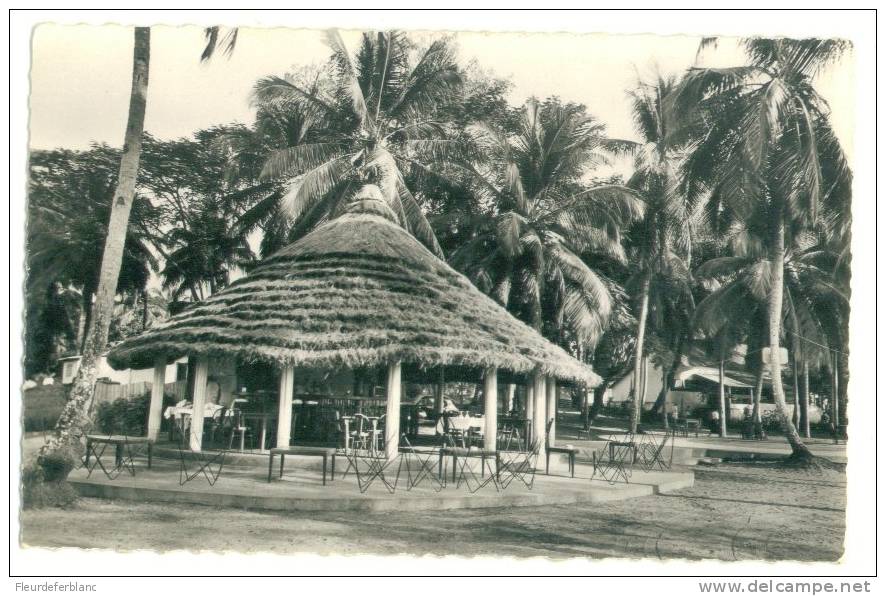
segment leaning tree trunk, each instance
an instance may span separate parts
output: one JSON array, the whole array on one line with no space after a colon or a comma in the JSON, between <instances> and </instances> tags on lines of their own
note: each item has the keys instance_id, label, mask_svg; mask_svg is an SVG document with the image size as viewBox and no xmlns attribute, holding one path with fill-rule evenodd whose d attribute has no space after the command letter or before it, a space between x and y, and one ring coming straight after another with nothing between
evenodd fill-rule
<instances>
[{"instance_id":1,"label":"leaning tree trunk","mask_svg":"<svg viewBox=\"0 0 886 596\"><path fill-rule=\"evenodd\" d=\"M719 424L720 428L719 431L721 437L726 437L727 433L727 416L725 384L725 364L722 355L719 364L719 409L720 419Z\"/></svg>"},{"instance_id":2,"label":"leaning tree trunk","mask_svg":"<svg viewBox=\"0 0 886 596\"><path fill-rule=\"evenodd\" d=\"M98 360L106 346L122 260L129 218L134 197L136 180L139 164L146 106L150 49L150 28L136 27L134 34L133 71L128 118L117 184L112 203L95 302L92 306L91 323L86 333L80 365L67 402L57 424L54 438L42 449L43 456L66 447L79 449L80 438L89 426L89 409L94 396Z\"/></svg>"},{"instance_id":3,"label":"leaning tree trunk","mask_svg":"<svg viewBox=\"0 0 886 596\"><path fill-rule=\"evenodd\" d=\"M838 355L834 352L831 366L832 370L832 390L831 411L832 423L834 431L834 435L837 436L840 424L839 386Z\"/></svg>"},{"instance_id":4,"label":"leaning tree trunk","mask_svg":"<svg viewBox=\"0 0 886 596\"><path fill-rule=\"evenodd\" d=\"M793 381L793 405L792 422L797 428L801 428L801 418L799 376L797 368L798 364L798 356L796 351L793 351L791 362Z\"/></svg>"},{"instance_id":5,"label":"leaning tree trunk","mask_svg":"<svg viewBox=\"0 0 886 596\"><path fill-rule=\"evenodd\" d=\"M634 369L633 406L630 427L630 432L636 432L639 425L642 410L641 393L641 377L643 361L643 355L646 321L648 314L650 283L650 277L647 275L644 280L641 297L641 305L640 316L638 317L637 338L635 350Z\"/></svg>"},{"instance_id":6,"label":"leaning tree trunk","mask_svg":"<svg viewBox=\"0 0 886 596\"><path fill-rule=\"evenodd\" d=\"M648 375L649 361L648 354L644 354L642 359L641 378L641 382L639 396L639 400L641 416L643 411L645 411L645 406L648 390Z\"/></svg>"},{"instance_id":7,"label":"leaning tree trunk","mask_svg":"<svg viewBox=\"0 0 886 596\"><path fill-rule=\"evenodd\" d=\"M666 431L669 427L668 415L667 396L669 391L670 379L670 372L662 366L662 386L657 402L660 402L663 426Z\"/></svg>"},{"instance_id":8,"label":"leaning tree trunk","mask_svg":"<svg viewBox=\"0 0 886 596\"><path fill-rule=\"evenodd\" d=\"M770 359L769 363L773 397L783 431L792 449L792 457L798 459L812 459L812 454L802 441L795 427L791 421L786 402L781 376L781 365L780 342L784 287L785 229L783 217L780 213L778 223L774 236L774 245L772 249L772 280L768 308Z\"/></svg>"},{"instance_id":9,"label":"leaning tree trunk","mask_svg":"<svg viewBox=\"0 0 886 596\"><path fill-rule=\"evenodd\" d=\"M840 400L841 424L845 426L847 422L848 405L847 396L849 373L848 347L842 339L840 342L840 351L837 355L837 368L839 372L839 378L837 386L837 395Z\"/></svg>"},{"instance_id":10,"label":"leaning tree trunk","mask_svg":"<svg viewBox=\"0 0 886 596\"><path fill-rule=\"evenodd\" d=\"M683 352L685 348L685 337L681 335L680 339L677 340L674 345L674 357L671 362L666 374L664 369L662 373L663 382L663 386L658 398L652 408L653 411L657 412L659 408L665 408L667 411L667 398L672 384L682 361Z\"/></svg>"},{"instance_id":11,"label":"leaning tree trunk","mask_svg":"<svg viewBox=\"0 0 886 596\"><path fill-rule=\"evenodd\" d=\"M81 296L80 313L78 319L78 323L76 343L78 352L82 353L85 340L86 332L90 325L92 302L92 292L84 288Z\"/></svg>"},{"instance_id":12,"label":"leaning tree trunk","mask_svg":"<svg viewBox=\"0 0 886 596\"><path fill-rule=\"evenodd\" d=\"M792 341L790 359L793 383L793 403L792 422L797 428L801 428L800 396L798 363L802 358L800 342L800 331L798 318L794 307L791 303L790 309L792 332L793 337Z\"/></svg>"},{"instance_id":13,"label":"leaning tree trunk","mask_svg":"<svg viewBox=\"0 0 886 596\"><path fill-rule=\"evenodd\" d=\"M809 411L810 406L809 395L809 363L804 358L803 365L802 390L800 397L800 427L802 430L804 438L811 438L811 433Z\"/></svg>"},{"instance_id":14,"label":"leaning tree trunk","mask_svg":"<svg viewBox=\"0 0 886 596\"><path fill-rule=\"evenodd\" d=\"M757 372L756 381L754 391L753 401L752 420L755 439L763 437L761 404L764 379L764 369L761 365Z\"/></svg>"}]
</instances>

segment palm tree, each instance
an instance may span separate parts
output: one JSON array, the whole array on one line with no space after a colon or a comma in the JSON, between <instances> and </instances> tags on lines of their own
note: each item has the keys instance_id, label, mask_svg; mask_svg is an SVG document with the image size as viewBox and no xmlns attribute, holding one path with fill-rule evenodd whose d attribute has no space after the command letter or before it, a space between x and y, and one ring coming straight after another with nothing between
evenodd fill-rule
<instances>
[{"instance_id":1,"label":"palm tree","mask_svg":"<svg viewBox=\"0 0 886 596\"><path fill-rule=\"evenodd\" d=\"M514 313L555 341L561 340L563 332L569 330L580 347L592 350L609 322L615 283L588 265L588 258L625 264L626 258L621 242L623 229L642 215L643 205L635 193L621 185L610 184L588 188L581 181L589 169L605 160L603 151L610 147L601 124L585 113L583 107L551 100L541 104L532 99L525 105L517 134L510 134L484 124L469 127L469 144L473 149L464 153L468 159L450 160L447 166L466 176L472 189L488 207L489 215L480 219L471 239L451 256L452 263L467 274L481 288Z\"/></svg>"},{"instance_id":2,"label":"palm tree","mask_svg":"<svg viewBox=\"0 0 886 596\"><path fill-rule=\"evenodd\" d=\"M293 239L313 228L319 222L339 214L363 183L370 182L378 186L405 228L437 255L442 254L432 230L413 195L404 182L403 171L416 165L415 151L448 151L453 145L445 136L444 107L456 97L461 81L452 46L447 39L437 39L413 58L416 48L402 32L364 33L357 55L351 56L337 31L328 31L326 39L332 51L330 63L334 76L306 83L293 77L268 76L257 82L254 92L255 103L264 110L279 105L296 106L307 120L304 131L311 131L289 146L272 151L261 172L261 180L289 180L289 186L282 200L291 220L297 224L289 239Z\"/></svg>"},{"instance_id":3,"label":"palm tree","mask_svg":"<svg viewBox=\"0 0 886 596\"><path fill-rule=\"evenodd\" d=\"M808 387L801 394L798 379L799 367L828 363L827 353L829 337L833 337L839 324L840 313L847 312L848 298L835 283L828 265L837 257L815 245L801 245L786 251L785 259L782 324L783 336L790 347L791 368L794 376L794 417L802 420L803 434L808 437ZM763 367L758 365L765 341L759 335L767 326L768 298L772 290L772 267L765 254L744 253L739 255L712 259L701 265L695 273L699 279L715 280L720 285L699 304L696 319L699 327L709 335L719 334L727 327L737 330L733 334L745 333L748 338L747 363L757 374L753 420L760 423L759 396L763 378Z\"/></svg>"},{"instance_id":4,"label":"palm tree","mask_svg":"<svg viewBox=\"0 0 886 596\"><path fill-rule=\"evenodd\" d=\"M192 213L191 226L171 229L164 240L170 248L162 272L164 290L170 291L170 300L178 300L184 291L190 291L192 300L199 301L229 284L232 269L245 267L255 259L242 226L236 221L232 221L216 209L211 208Z\"/></svg>"},{"instance_id":5,"label":"palm tree","mask_svg":"<svg viewBox=\"0 0 886 596\"><path fill-rule=\"evenodd\" d=\"M128 117L119 172L107 232L91 322L84 344L80 366L67 402L58 422L53 440L41 449L40 461L45 471L55 473L56 468L51 455L59 455L68 462L61 469L69 470L71 455L61 452L66 448L70 450L79 449L80 438L89 423L88 412L93 395L97 372L96 362L106 345L125 245L130 213L135 195L136 178L138 171L146 106L150 53L150 28L136 27L134 31L133 72Z\"/></svg>"},{"instance_id":6,"label":"palm tree","mask_svg":"<svg viewBox=\"0 0 886 596\"><path fill-rule=\"evenodd\" d=\"M630 230L628 241L632 253L631 264L634 272L627 285L635 288L639 299L634 361L633 405L630 426L632 431L636 431L642 413L645 390L642 374L649 312L654 312L658 328L666 335L672 362L662 370L675 368L679 364L682 342L680 338L687 330L674 327L680 320L687 322L694 306L688 268L681 254L688 256L691 245L693 210L678 190L678 176L680 160L695 131L691 120L677 121L672 109L677 82L675 78L658 75L654 83L639 83L636 89L629 92L635 126L643 141L624 145L634 156L634 172L627 185L638 191L646 204L645 217Z\"/></svg>"},{"instance_id":7,"label":"palm tree","mask_svg":"<svg viewBox=\"0 0 886 596\"><path fill-rule=\"evenodd\" d=\"M165 289L170 291L172 300L180 299L183 293L189 293L192 302L199 301L227 284L233 270L248 266L255 258L248 241L255 230L270 223L263 220L267 204L279 199L279 190L272 184L257 184L256 160L250 156L251 149L242 142L256 137L241 126L221 126L196 131L191 137L170 141L158 141L147 135L144 144L140 184L151 196L159 216L145 223L141 230L164 260L164 267L161 273ZM240 152L236 160L230 159L235 142Z\"/></svg>"},{"instance_id":8,"label":"palm tree","mask_svg":"<svg viewBox=\"0 0 886 596\"><path fill-rule=\"evenodd\" d=\"M816 92L811 81L823 66L837 59L846 48L848 43L836 40L749 39L741 42L750 62L745 66L722 69L691 69L683 81L678 99L681 114L700 113L710 130L697 144L687 164L684 191L691 198L709 194L709 200L719 211L730 211L740 220L746 220L757 214L766 227L762 236L771 268L771 288L768 295L769 363L777 411L794 459L805 462L812 457L789 417L780 375L781 365L779 350L784 297L785 254L793 236L820 225L821 213L829 208L846 208L849 169L828 119L827 104Z\"/></svg>"}]
</instances>

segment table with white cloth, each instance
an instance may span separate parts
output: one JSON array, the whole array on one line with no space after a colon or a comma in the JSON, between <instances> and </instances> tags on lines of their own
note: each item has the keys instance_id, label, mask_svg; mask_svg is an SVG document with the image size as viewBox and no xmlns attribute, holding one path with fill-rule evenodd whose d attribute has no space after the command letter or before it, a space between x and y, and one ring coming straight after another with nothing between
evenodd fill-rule
<instances>
[{"instance_id":1,"label":"table with white cloth","mask_svg":"<svg viewBox=\"0 0 886 596\"><path fill-rule=\"evenodd\" d=\"M180 402L174 406L167 407L164 413L164 418L173 420L173 424L170 427L170 440L174 440L173 431L177 426L184 437L190 426L190 418L193 414L193 405L189 402ZM204 418L213 418L219 410L223 409L223 406L213 403L208 403L204 405ZM227 410L226 415L231 415L231 410Z\"/></svg>"},{"instance_id":2,"label":"table with white cloth","mask_svg":"<svg viewBox=\"0 0 886 596\"><path fill-rule=\"evenodd\" d=\"M466 434L472 430L479 435L483 434L485 427L485 417L469 416L460 416L441 417L438 421L435 429L437 434L441 435L445 434L446 430L459 430Z\"/></svg>"}]
</instances>

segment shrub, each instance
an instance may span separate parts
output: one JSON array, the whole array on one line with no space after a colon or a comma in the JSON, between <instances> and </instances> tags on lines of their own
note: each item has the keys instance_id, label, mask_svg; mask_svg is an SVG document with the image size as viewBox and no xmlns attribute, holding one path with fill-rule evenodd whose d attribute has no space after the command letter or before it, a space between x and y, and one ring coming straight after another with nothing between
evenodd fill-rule
<instances>
[{"instance_id":1,"label":"shrub","mask_svg":"<svg viewBox=\"0 0 886 596\"><path fill-rule=\"evenodd\" d=\"M67 476L73 468L79 456L72 447L67 447L45 454L33 456L23 465L21 477L22 483L22 504L24 508L63 507L71 506L77 499L77 493L67 481Z\"/></svg>"},{"instance_id":2,"label":"shrub","mask_svg":"<svg viewBox=\"0 0 886 596\"><path fill-rule=\"evenodd\" d=\"M109 434L124 434L132 436L142 436L146 434L151 394L147 393L130 399L120 398L111 402L103 402L96 407L95 416L95 427L98 432ZM176 395L167 393L163 399L162 410L175 404L177 400Z\"/></svg>"},{"instance_id":3,"label":"shrub","mask_svg":"<svg viewBox=\"0 0 886 596\"><path fill-rule=\"evenodd\" d=\"M146 430L150 396L146 394L129 399L120 398L111 402L100 403L96 409L95 418L96 428L99 432L109 434L144 435Z\"/></svg>"}]
</instances>

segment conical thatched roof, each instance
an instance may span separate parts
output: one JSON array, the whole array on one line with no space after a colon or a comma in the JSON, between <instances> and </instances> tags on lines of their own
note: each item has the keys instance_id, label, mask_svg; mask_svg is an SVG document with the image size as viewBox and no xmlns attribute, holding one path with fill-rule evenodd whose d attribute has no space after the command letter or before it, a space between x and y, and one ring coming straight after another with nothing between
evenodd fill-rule
<instances>
[{"instance_id":1,"label":"conical thatched roof","mask_svg":"<svg viewBox=\"0 0 886 596\"><path fill-rule=\"evenodd\" d=\"M243 360L318 367L354 367L387 364L397 360L418 366L493 366L520 374L539 370L563 380L598 385L599 376L515 318L448 265L437 258L401 227L375 187L365 187L345 214L317 228L307 236L272 255L250 273L218 293L136 337L128 339L111 350L108 361L116 368L153 366L155 356L164 353L169 360L183 355L234 356Z\"/></svg>"}]
</instances>

